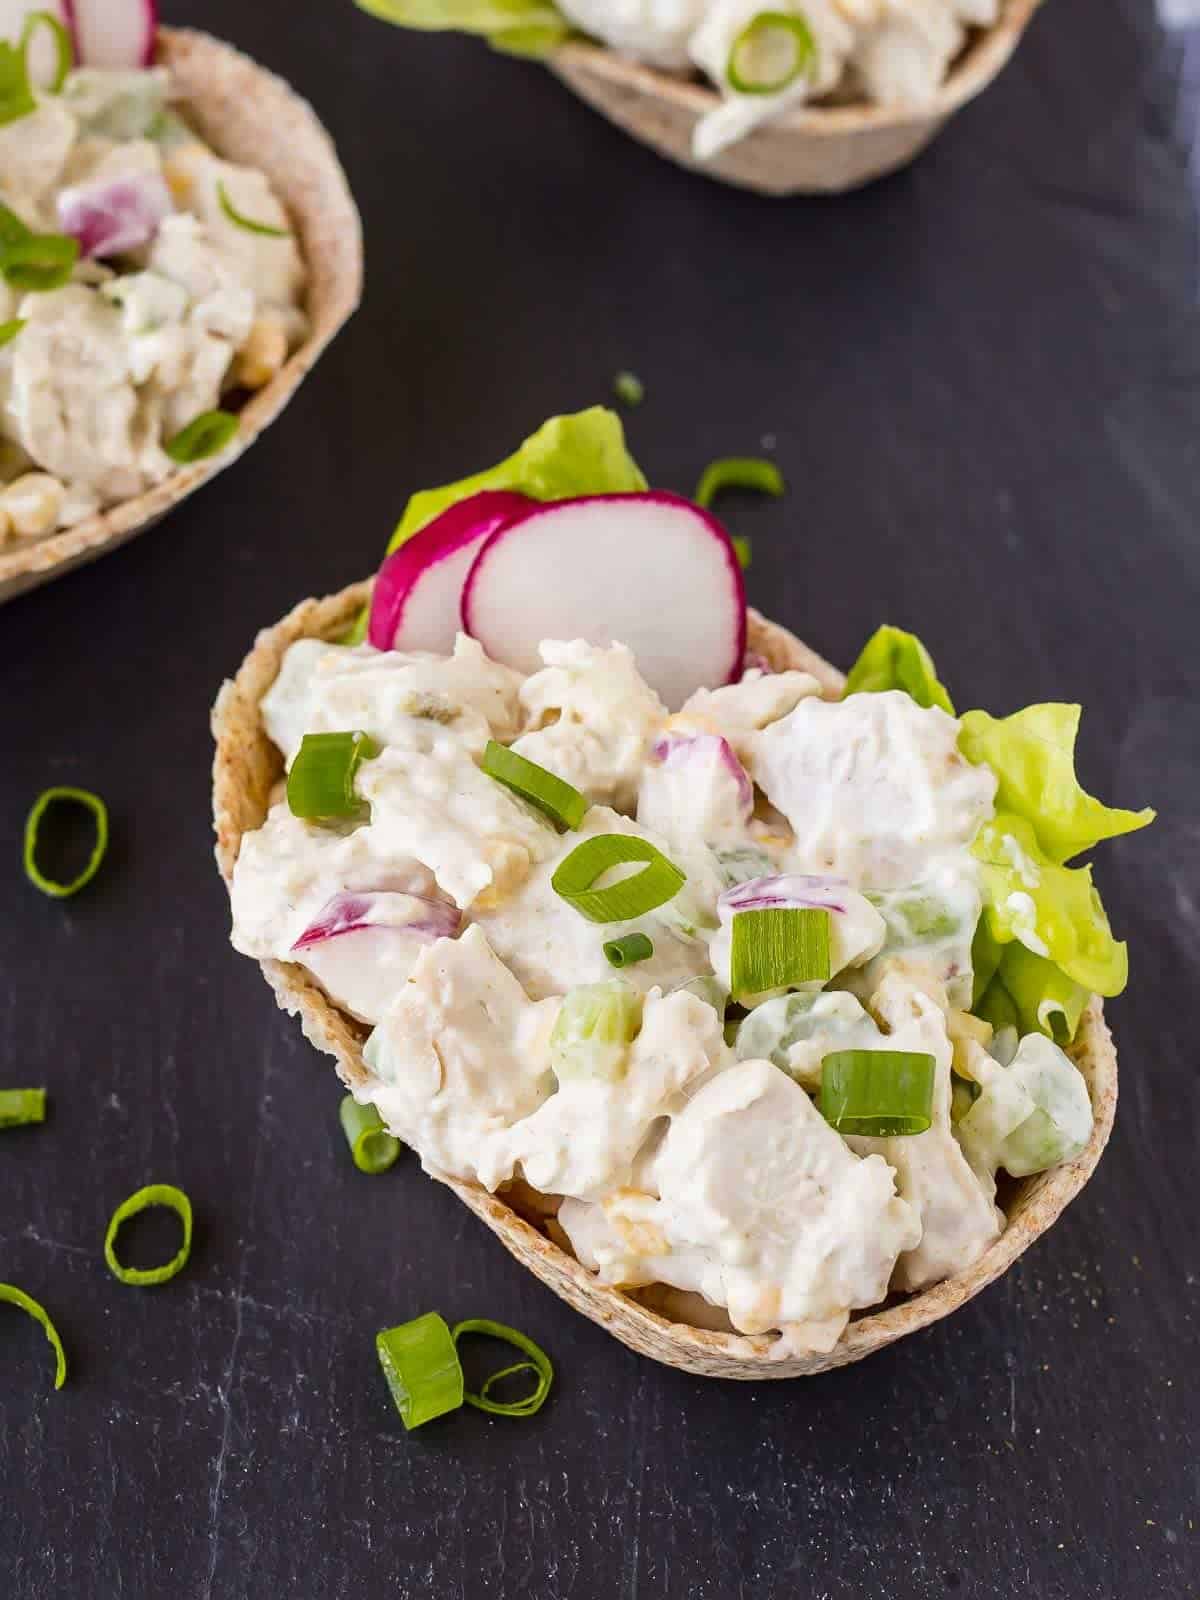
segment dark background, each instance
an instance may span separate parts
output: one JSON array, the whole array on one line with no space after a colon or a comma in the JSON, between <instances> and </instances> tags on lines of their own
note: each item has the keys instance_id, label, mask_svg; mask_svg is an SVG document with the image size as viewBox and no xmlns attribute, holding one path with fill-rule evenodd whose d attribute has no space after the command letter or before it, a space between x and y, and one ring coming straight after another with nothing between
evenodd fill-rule
<instances>
[{"instance_id":1,"label":"dark background","mask_svg":"<svg viewBox=\"0 0 1200 1600\"><path fill-rule=\"evenodd\" d=\"M361 312L254 452L142 540L0 611L0 844L7 859L0 922L0 1082L48 1084L54 1107L46 1127L4 1135L0 1163L0 1274L45 1300L63 1330L73 1372L56 1395L41 1335L13 1312L0 1324L0 1591L19 1600L373 1596L841 1600L845 1597L1184 1597L1197 1592L1197 941L1200 936L1200 438L1196 231L1190 188L1186 35L1163 34L1146 3L1053 0L1000 82L909 173L837 202L764 202L677 171L610 128L544 73L463 41L405 35L339 5L209 0L165 12L229 36L312 97L337 139L365 218L369 289ZM621 366L646 381L629 433L653 482L686 490L710 456L773 448L791 486L783 502L730 504L731 524L754 539L751 598L843 664L883 617L921 632L958 702L1004 712L1039 698L1085 701L1081 773L1106 798L1161 808L1155 829L1103 851L1099 876L1117 927L1133 945L1133 986L1110 1010L1122 1049L1122 1103L1112 1147L1084 1197L1003 1281L945 1323L835 1376L750 1387L699 1380L637 1358L541 1288L411 1156L380 1179L351 1168L336 1120L336 1079L227 941L227 901L210 859L208 706L263 623L372 569L409 491L494 461L550 413L605 399ZM509 1320L547 1345L560 1373L551 1403L532 1423L493 1422L470 1411L406 1438L375 1365L374 1330L430 1309ZM115 847L94 886L66 904L42 899L19 874L20 827L34 794L52 782L96 787L111 803ZM199 1217L191 1267L158 1291L118 1286L100 1258L105 1221L120 1198L150 1179L185 1185Z\"/></svg>"}]
</instances>

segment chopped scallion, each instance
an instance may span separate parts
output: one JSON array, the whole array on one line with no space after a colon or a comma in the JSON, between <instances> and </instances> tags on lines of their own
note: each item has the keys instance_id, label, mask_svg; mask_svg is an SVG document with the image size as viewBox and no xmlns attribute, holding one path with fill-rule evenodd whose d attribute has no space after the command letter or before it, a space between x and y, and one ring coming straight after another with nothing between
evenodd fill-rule
<instances>
[{"instance_id":1,"label":"chopped scallion","mask_svg":"<svg viewBox=\"0 0 1200 1600\"><path fill-rule=\"evenodd\" d=\"M365 806L355 791L355 778L360 763L379 756L380 748L376 741L362 731L305 734L287 777L287 801L293 815L307 820L361 815Z\"/></svg>"},{"instance_id":2,"label":"chopped scallion","mask_svg":"<svg viewBox=\"0 0 1200 1600\"><path fill-rule=\"evenodd\" d=\"M703 471L694 498L697 505L708 508L719 494L730 489L757 491L777 498L785 492L785 481L778 467L771 461L759 458L722 458L713 461Z\"/></svg>"},{"instance_id":3,"label":"chopped scallion","mask_svg":"<svg viewBox=\"0 0 1200 1600\"><path fill-rule=\"evenodd\" d=\"M630 920L640 916L673 898L686 881L686 875L647 841L625 834L604 834L584 840L557 867L551 879L553 889L586 919L598 923ZM592 886L610 869L625 862L646 862L643 871L599 890Z\"/></svg>"},{"instance_id":4,"label":"chopped scallion","mask_svg":"<svg viewBox=\"0 0 1200 1600\"><path fill-rule=\"evenodd\" d=\"M235 208L224 182L218 180L217 193L220 208L227 219L237 226L252 233L268 237L279 238L290 238L290 230L256 221L244 215Z\"/></svg>"},{"instance_id":5,"label":"chopped scallion","mask_svg":"<svg viewBox=\"0 0 1200 1600\"><path fill-rule=\"evenodd\" d=\"M816 65L817 51L812 31L802 16L786 11L766 10L755 14L736 36L731 46L726 68L726 82L737 93L748 95L779 94Z\"/></svg>"},{"instance_id":6,"label":"chopped scallion","mask_svg":"<svg viewBox=\"0 0 1200 1600\"><path fill-rule=\"evenodd\" d=\"M830 1053L823 1058L819 1102L821 1114L841 1134L873 1137L894 1137L921 1134L931 1126L936 1063L933 1056L927 1053L858 1049Z\"/></svg>"},{"instance_id":7,"label":"chopped scallion","mask_svg":"<svg viewBox=\"0 0 1200 1600\"><path fill-rule=\"evenodd\" d=\"M56 786L43 791L36 800L26 820L24 835L24 866L27 877L43 893L56 898L65 898L75 894L91 881L99 869L108 848L108 813L104 801L92 792L70 786ZM58 882L45 876L38 867L36 858L39 833L44 815L51 806L63 802L73 803L88 809L94 818L95 842L87 863L76 877L66 882Z\"/></svg>"},{"instance_id":8,"label":"chopped scallion","mask_svg":"<svg viewBox=\"0 0 1200 1600\"><path fill-rule=\"evenodd\" d=\"M478 1392L464 1391L463 1398L467 1403L490 1414L503 1416L526 1417L535 1414L543 1405L553 1382L553 1366L545 1352L533 1341L516 1329L487 1319L470 1319L457 1324L451 1333L456 1348L461 1337L467 1334L484 1335L511 1344L529 1359L496 1372L484 1382ZM490 1398L489 1392L493 1385L524 1370L534 1371L538 1382L528 1395L514 1402L499 1402Z\"/></svg>"},{"instance_id":9,"label":"chopped scallion","mask_svg":"<svg viewBox=\"0 0 1200 1600\"><path fill-rule=\"evenodd\" d=\"M37 111L36 101L30 84L24 46L0 41L0 126L14 122Z\"/></svg>"},{"instance_id":10,"label":"chopped scallion","mask_svg":"<svg viewBox=\"0 0 1200 1600\"><path fill-rule=\"evenodd\" d=\"M752 558L752 548L750 539L741 535L731 535L731 541L740 566L744 571L750 567Z\"/></svg>"},{"instance_id":11,"label":"chopped scallion","mask_svg":"<svg viewBox=\"0 0 1200 1600\"><path fill-rule=\"evenodd\" d=\"M613 382L614 394L620 403L630 408L640 405L644 397L644 386L641 380L631 371L620 371L615 376Z\"/></svg>"},{"instance_id":12,"label":"chopped scallion","mask_svg":"<svg viewBox=\"0 0 1200 1600\"><path fill-rule=\"evenodd\" d=\"M201 413L164 444L165 453L178 464L188 465L220 453L232 442L238 431L238 420L234 414L219 409Z\"/></svg>"},{"instance_id":13,"label":"chopped scallion","mask_svg":"<svg viewBox=\"0 0 1200 1600\"><path fill-rule=\"evenodd\" d=\"M26 325L26 319L15 318L0 323L0 348L12 341Z\"/></svg>"},{"instance_id":14,"label":"chopped scallion","mask_svg":"<svg viewBox=\"0 0 1200 1600\"><path fill-rule=\"evenodd\" d=\"M45 1309L38 1301L12 1284L0 1283L0 1303L11 1304L24 1311L41 1326L56 1356L55 1390L62 1389L67 1373L67 1362L64 1348L57 1330Z\"/></svg>"},{"instance_id":15,"label":"chopped scallion","mask_svg":"<svg viewBox=\"0 0 1200 1600\"><path fill-rule=\"evenodd\" d=\"M154 1184L138 1190L118 1206L109 1223L104 1242L105 1259L114 1276L123 1283L136 1286L152 1286L168 1282L185 1266L190 1256L193 1226L192 1208L188 1196L174 1185ZM157 1267L145 1269L127 1267L118 1260L115 1249L115 1241L122 1225L129 1219L145 1210L160 1206L173 1210L180 1219L182 1226L182 1242L179 1250L171 1260Z\"/></svg>"},{"instance_id":16,"label":"chopped scallion","mask_svg":"<svg viewBox=\"0 0 1200 1600\"><path fill-rule=\"evenodd\" d=\"M615 968L621 968L644 961L653 956L654 946L650 938L643 933L637 932L603 943L603 949L606 959Z\"/></svg>"},{"instance_id":17,"label":"chopped scallion","mask_svg":"<svg viewBox=\"0 0 1200 1600\"><path fill-rule=\"evenodd\" d=\"M53 94L59 94L74 63L74 54L70 35L60 19L49 11L41 10L27 15L20 39L20 49L28 70L28 51L33 38L39 28L48 28L53 35L56 53L55 76L47 92Z\"/></svg>"},{"instance_id":18,"label":"chopped scallion","mask_svg":"<svg viewBox=\"0 0 1200 1600\"><path fill-rule=\"evenodd\" d=\"M460 1408L463 1403L465 1384L454 1337L441 1315L431 1312L399 1326L379 1332L376 1336L377 1355L397 1410L406 1430L411 1430L439 1416Z\"/></svg>"},{"instance_id":19,"label":"chopped scallion","mask_svg":"<svg viewBox=\"0 0 1200 1600\"><path fill-rule=\"evenodd\" d=\"M59 288L70 280L80 253L79 241L66 235L29 233L27 237L3 244L0 248L0 273L12 287L29 292L43 292Z\"/></svg>"},{"instance_id":20,"label":"chopped scallion","mask_svg":"<svg viewBox=\"0 0 1200 1600\"><path fill-rule=\"evenodd\" d=\"M831 975L830 952L830 913L826 909L803 907L766 907L736 912L733 918L731 942L731 987L734 995L753 995L810 982L826 982Z\"/></svg>"},{"instance_id":21,"label":"chopped scallion","mask_svg":"<svg viewBox=\"0 0 1200 1600\"><path fill-rule=\"evenodd\" d=\"M562 830L577 829L589 807L586 797L571 785L546 769L497 742L489 740L484 751L482 770L537 808Z\"/></svg>"},{"instance_id":22,"label":"chopped scallion","mask_svg":"<svg viewBox=\"0 0 1200 1600\"><path fill-rule=\"evenodd\" d=\"M0 1090L0 1129L43 1123L45 1119L46 1092L44 1088Z\"/></svg>"},{"instance_id":23,"label":"chopped scallion","mask_svg":"<svg viewBox=\"0 0 1200 1600\"><path fill-rule=\"evenodd\" d=\"M359 1170L371 1174L381 1173L392 1167L400 1153L402 1143L387 1131L375 1106L359 1104L352 1095L347 1094L342 1101L339 1111L339 1118L356 1166Z\"/></svg>"}]
</instances>

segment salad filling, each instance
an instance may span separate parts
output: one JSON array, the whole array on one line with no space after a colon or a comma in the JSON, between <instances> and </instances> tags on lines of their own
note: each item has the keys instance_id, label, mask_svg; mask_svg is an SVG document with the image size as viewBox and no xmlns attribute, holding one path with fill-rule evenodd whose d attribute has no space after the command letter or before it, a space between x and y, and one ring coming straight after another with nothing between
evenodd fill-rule
<instances>
[{"instance_id":1,"label":"salad filling","mask_svg":"<svg viewBox=\"0 0 1200 1600\"><path fill-rule=\"evenodd\" d=\"M187 124L165 69L79 67L54 86L25 83L29 93L0 119L0 538L38 538L143 492L186 464L227 446L237 429L225 410L229 397L267 385L305 336L305 268L283 205L262 172L222 160ZM27 74L28 53L8 48Z\"/></svg>"},{"instance_id":2,"label":"salad filling","mask_svg":"<svg viewBox=\"0 0 1200 1600\"><path fill-rule=\"evenodd\" d=\"M852 1313L968 1270L1005 1228L999 1172L1021 1177L1078 1156L1093 1131L1087 1086L1067 1052L1089 995L1119 993L1127 967L1086 869L1066 864L1101 839L1146 825L1153 815L1109 809L1079 788L1072 759L1079 708L1046 704L1003 719L955 711L926 651L913 636L885 627L867 644L840 700L822 699L814 677L750 666L668 708L608 626L588 638L540 641L541 668L525 675L461 634L448 654L302 639L289 648L260 713L290 772L262 827L244 837L231 884L234 947L252 958L294 962L369 1031L357 1095L434 1175L541 1194L553 1234L605 1283L632 1290L655 1284L701 1297L741 1333L780 1332L788 1350L832 1348ZM540 552L551 501L492 535ZM307 796L320 761L325 810L295 806L302 766ZM618 522L636 496L624 491L606 504ZM630 608L655 604L630 584ZM497 746L525 759L497 764Z\"/></svg>"}]
</instances>

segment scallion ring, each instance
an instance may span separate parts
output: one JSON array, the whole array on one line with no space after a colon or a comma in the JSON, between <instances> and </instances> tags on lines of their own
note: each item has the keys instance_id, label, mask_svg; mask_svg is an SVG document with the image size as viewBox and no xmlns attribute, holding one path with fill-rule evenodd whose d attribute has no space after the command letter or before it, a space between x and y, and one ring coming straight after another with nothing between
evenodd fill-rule
<instances>
[{"instance_id":1,"label":"scallion ring","mask_svg":"<svg viewBox=\"0 0 1200 1600\"><path fill-rule=\"evenodd\" d=\"M227 219L240 228L255 234L276 238L290 238L290 230L256 221L244 215L235 208L224 182L217 181L217 195L220 208Z\"/></svg>"},{"instance_id":2,"label":"scallion ring","mask_svg":"<svg viewBox=\"0 0 1200 1600\"><path fill-rule=\"evenodd\" d=\"M67 1363L65 1351L59 1334L47 1312L39 1302L14 1285L0 1282L0 1303L10 1304L24 1311L41 1326L56 1356L55 1390L62 1389L67 1373Z\"/></svg>"},{"instance_id":3,"label":"scallion ring","mask_svg":"<svg viewBox=\"0 0 1200 1600\"><path fill-rule=\"evenodd\" d=\"M817 49L812 32L804 18L791 12L768 10L756 14L739 32L732 43L726 67L726 82L735 92L746 95L768 95L783 92L802 76L810 74L816 63Z\"/></svg>"},{"instance_id":4,"label":"scallion ring","mask_svg":"<svg viewBox=\"0 0 1200 1600\"><path fill-rule=\"evenodd\" d=\"M89 791L69 786L56 786L43 791L36 800L26 820L24 836L24 869L31 883L45 894L57 898L66 898L78 892L96 875L107 851L109 834L107 806L99 796ZM67 882L57 882L45 876L38 867L36 859L39 832L43 817L51 806L61 802L70 802L85 807L94 816L95 842L87 863L75 878Z\"/></svg>"},{"instance_id":5,"label":"scallion ring","mask_svg":"<svg viewBox=\"0 0 1200 1600\"><path fill-rule=\"evenodd\" d=\"M465 1390L462 1398L470 1405L494 1415L521 1417L534 1415L544 1403L553 1382L553 1366L545 1352L524 1334L508 1326L486 1319L470 1319L457 1324L451 1332L455 1348L464 1334L480 1334L511 1344L529 1358L494 1374L482 1385L478 1393ZM526 1369L535 1371L538 1381L530 1394L515 1402L500 1402L490 1399L490 1388L501 1379Z\"/></svg>"},{"instance_id":6,"label":"scallion ring","mask_svg":"<svg viewBox=\"0 0 1200 1600\"><path fill-rule=\"evenodd\" d=\"M376 1335L377 1355L395 1405L406 1430L411 1430L439 1416L460 1408L463 1403L465 1384L454 1337L443 1318L434 1311Z\"/></svg>"},{"instance_id":7,"label":"scallion ring","mask_svg":"<svg viewBox=\"0 0 1200 1600\"><path fill-rule=\"evenodd\" d=\"M228 446L237 434L238 420L233 414L217 408L200 414L164 444L165 453L178 464L188 465L218 454Z\"/></svg>"},{"instance_id":8,"label":"scallion ring","mask_svg":"<svg viewBox=\"0 0 1200 1600\"><path fill-rule=\"evenodd\" d=\"M760 458L731 457L714 460L704 469L694 496L695 503L704 508L710 507L717 495L727 490L744 490L758 492L777 498L785 492L786 485L782 474L774 462Z\"/></svg>"},{"instance_id":9,"label":"scallion ring","mask_svg":"<svg viewBox=\"0 0 1200 1600\"><path fill-rule=\"evenodd\" d=\"M46 1092L44 1088L0 1090L0 1129L39 1124L45 1121Z\"/></svg>"},{"instance_id":10,"label":"scallion ring","mask_svg":"<svg viewBox=\"0 0 1200 1600\"><path fill-rule=\"evenodd\" d=\"M38 107L30 83L24 53L21 47L0 40L0 126L8 125L34 113Z\"/></svg>"},{"instance_id":11,"label":"scallion ring","mask_svg":"<svg viewBox=\"0 0 1200 1600\"><path fill-rule=\"evenodd\" d=\"M553 773L495 741L489 740L484 751L482 769L485 773L519 795L543 813L562 830L577 829L590 805L583 794Z\"/></svg>"},{"instance_id":12,"label":"scallion ring","mask_svg":"<svg viewBox=\"0 0 1200 1600\"><path fill-rule=\"evenodd\" d=\"M620 403L630 408L640 405L644 397L644 385L637 375L629 371L620 371L614 376L613 387L615 396Z\"/></svg>"},{"instance_id":13,"label":"scallion ring","mask_svg":"<svg viewBox=\"0 0 1200 1600\"><path fill-rule=\"evenodd\" d=\"M936 1061L932 1055L926 1053L860 1049L829 1053L822 1062L819 1108L826 1121L841 1134L874 1137L914 1136L931 1127Z\"/></svg>"},{"instance_id":14,"label":"scallion ring","mask_svg":"<svg viewBox=\"0 0 1200 1600\"><path fill-rule=\"evenodd\" d=\"M606 958L610 965L618 969L644 961L653 956L654 944L645 933L637 932L604 942L603 949Z\"/></svg>"},{"instance_id":15,"label":"scallion ring","mask_svg":"<svg viewBox=\"0 0 1200 1600\"><path fill-rule=\"evenodd\" d=\"M28 71L28 53L31 42L39 27L49 28L54 38L57 57L55 75L48 92L55 94L60 93L67 77L74 64L74 54L70 35L60 19L48 11L43 10L28 14L20 39L20 50Z\"/></svg>"},{"instance_id":16,"label":"scallion ring","mask_svg":"<svg viewBox=\"0 0 1200 1600\"><path fill-rule=\"evenodd\" d=\"M192 1208L188 1196L174 1185L154 1184L138 1190L118 1206L109 1223L104 1241L104 1257L111 1271L122 1283L137 1286L153 1286L170 1281L186 1264L191 1252L193 1224ZM126 1267L118 1260L115 1250L116 1237L125 1222L143 1211L158 1206L169 1208L177 1214L182 1224L182 1242L179 1250L170 1261L157 1267L145 1269Z\"/></svg>"},{"instance_id":17,"label":"scallion ring","mask_svg":"<svg viewBox=\"0 0 1200 1600\"><path fill-rule=\"evenodd\" d=\"M14 339L26 325L26 319L14 318L0 323L0 349Z\"/></svg>"},{"instance_id":18,"label":"scallion ring","mask_svg":"<svg viewBox=\"0 0 1200 1600\"><path fill-rule=\"evenodd\" d=\"M358 768L363 761L374 759L380 754L380 746L367 733L356 731L305 734L288 773L286 791L289 810L297 817L314 820L335 817L352 817L362 814L364 806L354 788Z\"/></svg>"},{"instance_id":19,"label":"scallion ring","mask_svg":"<svg viewBox=\"0 0 1200 1600\"><path fill-rule=\"evenodd\" d=\"M733 995L756 995L775 989L828 980L831 975L830 952L830 913L826 908L766 907L739 911L734 914L731 933L730 978Z\"/></svg>"},{"instance_id":20,"label":"scallion ring","mask_svg":"<svg viewBox=\"0 0 1200 1600\"><path fill-rule=\"evenodd\" d=\"M744 571L750 567L752 559L752 548L750 539L741 535L731 535L731 540L740 568Z\"/></svg>"},{"instance_id":21,"label":"scallion ring","mask_svg":"<svg viewBox=\"0 0 1200 1600\"><path fill-rule=\"evenodd\" d=\"M339 1118L356 1167L365 1173L376 1174L386 1171L396 1162L401 1150L401 1143L386 1130L376 1107L372 1104L360 1104L348 1093L342 1100L339 1110Z\"/></svg>"},{"instance_id":22,"label":"scallion ring","mask_svg":"<svg viewBox=\"0 0 1200 1600\"><path fill-rule=\"evenodd\" d=\"M52 234L29 234L28 237L3 244L0 248L0 274L15 288L30 292L44 292L58 288L69 282L80 253L79 241L66 235Z\"/></svg>"},{"instance_id":23,"label":"scallion ring","mask_svg":"<svg viewBox=\"0 0 1200 1600\"><path fill-rule=\"evenodd\" d=\"M7 248L16 243L23 242L32 236L32 231L12 209L0 202L0 255Z\"/></svg>"},{"instance_id":24,"label":"scallion ring","mask_svg":"<svg viewBox=\"0 0 1200 1600\"><path fill-rule=\"evenodd\" d=\"M649 842L626 834L603 834L584 840L557 867L550 882L556 893L587 919L600 924L637 918L674 898L686 881L686 875ZM646 862L643 871L599 890L592 885L612 867L628 862Z\"/></svg>"}]
</instances>

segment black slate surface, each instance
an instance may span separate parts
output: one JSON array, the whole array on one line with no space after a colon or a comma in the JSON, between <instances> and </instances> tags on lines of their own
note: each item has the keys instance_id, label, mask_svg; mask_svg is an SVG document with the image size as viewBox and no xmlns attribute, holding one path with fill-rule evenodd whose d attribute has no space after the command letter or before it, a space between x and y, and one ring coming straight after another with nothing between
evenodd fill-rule
<instances>
[{"instance_id":1,"label":"black slate surface","mask_svg":"<svg viewBox=\"0 0 1200 1600\"><path fill-rule=\"evenodd\" d=\"M208 3L165 11L233 38L313 98L338 140L365 216L369 286L363 310L253 455L135 544L0 611L0 840L7 863L0 933L2 1082L48 1084L54 1112L44 1129L4 1135L0 1159L0 1273L47 1301L71 1351L71 1382L54 1395L41 1336L16 1313L0 1317L0 1592L18 1599L304 1597L805 1597L1181 1597L1197 1593L1196 941L1200 935L1200 542L1196 232L1187 161L1194 74L1144 3L1054 0L997 86L909 173L839 202L770 204L676 171L611 129L544 74L461 41L405 36L337 4ZM1080 767L1098 793L1162 810L1156 829L1103 851L1099 874L1117 927L1132 942L1134 982L1110 1011L1122 1050L1122 1100L1114 1142L1086 1195L1012 1273L947 1323L836 1376L755 1387L704 1382L639 1360L546 1292L411 1158L380 1180L355 1173L341 1144L335 1079L227 942L227 906L210 851L207 707L262 623L371 569L408 492L498 458L547 414L607 397L612 372L629 365L648 386L629 433L653 481L686 490L711 455L772 448L793 487L782 503L734 505L730 520L754 540L751 598L843 663L883 617L922 632L959 701L1001 711L1051 696L1086 702ZM517 1323L553 1351L560 1377L551 1405L525 1425L466 1415L407 1438L390 1407L372 1352L375 1329L430 1307ZM32 796L54 781L95 786L113 807L115 846L102 878L74 901L44 901L19 876L19 831ZM105 1220L120 1197L152 1178L186 1185L200 1219L190 1270L159 1291L118 1287L99 1254Z\"/></svg>"}]
</instances>

